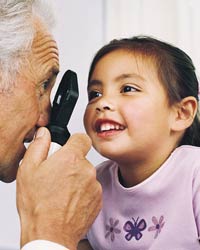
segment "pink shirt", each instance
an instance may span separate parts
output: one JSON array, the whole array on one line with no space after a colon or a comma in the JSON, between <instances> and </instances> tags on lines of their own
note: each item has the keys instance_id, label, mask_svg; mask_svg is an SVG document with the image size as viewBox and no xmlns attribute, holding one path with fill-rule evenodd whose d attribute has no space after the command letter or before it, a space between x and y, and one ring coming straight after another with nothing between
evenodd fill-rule
<instances>
[{"instance_id":1,"label":"pink shirt","mask_svg":"<svg viewBox=\"0 0 200 250\"><path fill-rule=\"evenodd\" d=\"M98 177L103 187L103 208L91 228L87 236L94 250L191 250L200 250L200 244L198 239L200 226L200 148L191 146L181 146L175 150L163 165L151 176L141 183L131 188L125 188L119 183L118 176L118 167L116 163L112 161L107 161L101 164L97 168Z\"/></svg>"}]
</instances>

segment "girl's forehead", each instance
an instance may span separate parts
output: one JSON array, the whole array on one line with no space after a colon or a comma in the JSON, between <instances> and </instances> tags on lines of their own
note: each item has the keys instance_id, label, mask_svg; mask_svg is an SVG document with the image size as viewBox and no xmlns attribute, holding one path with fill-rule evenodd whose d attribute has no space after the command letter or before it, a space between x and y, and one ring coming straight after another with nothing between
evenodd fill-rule
<instances>
[{"instance_id":1,"label":"girl's forehead","mask_svg":"<svg viewBox=\"0 0 200 250\"><path fill-rule=\"evenodd\" d=\"M117 49L112 51L111 51L102 56L97 62L96 65L103 60L110 60L108 59L115 61L129 60L130 62L135 63L141 66L147 66L151 65L154 68L156 68L156 56L152 54L146 54L143 52L135 50L127 49Z\"/></svg>"},{"instance_id":2,"label":"girl's forehead","mask_svg":"<svg viewBox=\"0 0 200 250\"><path fill-rule=\"evenodd\" d=\"M122 50L115 50L105 55L100 59L96 65L89 81L88 86L93 82L105 83L112 82L125 82L123 81L133 82L139 84L143 87L148 87L153 86L159 89L164 87L159 75L155 61L152 57L138 53L133 53L132 51Z\"/></svg>"},{"instance_id":3,"label":"girl's forehead","mask_svg":"<svg viewBox=\"0 0 200 250\"><path fill-rule=\"evenodd\" d=\"M129 73L133 72L139 74L137 75L150 74L154 74L154 76L157 76L157 67L155 58L149 55L147 55L134 51L121 49L117 49L106 54L99 59L94 68L93 74L103 74L102 70L107 72L114 73L120 72Z\"/></svg>"}]
</instances>

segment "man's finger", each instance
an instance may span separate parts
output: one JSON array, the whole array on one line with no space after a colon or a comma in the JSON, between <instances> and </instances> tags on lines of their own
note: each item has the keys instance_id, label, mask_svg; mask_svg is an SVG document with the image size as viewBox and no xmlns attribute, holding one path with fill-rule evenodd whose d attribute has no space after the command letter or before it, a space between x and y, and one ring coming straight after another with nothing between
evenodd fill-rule
<instances>
[{"instance_id":1,"label":"man's finger","mask_svg":"<svg viewBox=\"0 0 200 250\"><path fill-rule=\"evenodd\" d=\"M77 154L81 157L85 157L89 151L91 147L91 139L85 134L81 133L77 133L73 135L72 135L67 142L63 147L63 149L67 149L73 152L77 152Z\"/></svg>"},{"instance_id":2,"label":"man's finger","mask_svg":"<svg viewBox=\"0 0 200 250\"><path fill-rule=\"evenodd\" d=\"M34 140L29 146L26 152L23 160L23 164L26 165L30 165L30 163L34 165L38 165L47 158L49 148L51 140L50 134L47 128L43 127L40 127L37 132Z\"/></svg>"}]
</instances>

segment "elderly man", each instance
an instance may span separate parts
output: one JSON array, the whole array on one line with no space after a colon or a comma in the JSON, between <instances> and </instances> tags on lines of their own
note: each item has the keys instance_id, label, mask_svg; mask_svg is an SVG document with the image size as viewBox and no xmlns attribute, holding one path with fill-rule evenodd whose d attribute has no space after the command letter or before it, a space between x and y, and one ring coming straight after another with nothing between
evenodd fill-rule
<instances>
[{"instance_id":1,"label":"elderly man","mask_svg":"<svg viewBox=\"0 0 200 250\"><path fill-rule=\"evenodd\" d=\"M47 159L50 142L50 133L44 126L48 125L50 109L50 94L59 70L58 48L49 30L50 26L47 21L47 16L38 1L30 0L1 0L0 5L0 118L0 137L1 141L0 156L0 179L5 182L11 182L17 178L17 204L21 225L21 245L23 250L33 250L46 249L50 250L65 249L75 250L78 242L93 222L101 206L101 188L96 179L95 170L85 157L90 147L90 141L86 135L80 134L72 136L66 145ZM23 142L33 141L26 152ZM24 159L19 167L20 160Z\"/></svg>"}]
</instances>

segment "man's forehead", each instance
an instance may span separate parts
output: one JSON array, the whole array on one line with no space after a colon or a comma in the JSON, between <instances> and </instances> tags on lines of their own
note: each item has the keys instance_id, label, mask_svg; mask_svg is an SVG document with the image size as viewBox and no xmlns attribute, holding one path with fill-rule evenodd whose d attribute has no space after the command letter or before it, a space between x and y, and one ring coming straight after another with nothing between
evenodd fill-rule
<instances>
[{"instance_id":1,"label":"man's forehead","mask_svg":"<svg viewBox=\"0 0 200 250\"><path fill-rule=\"evenodd\" d=\"M34 65L34 66L38 67L40 65L43 69L44 70L45 68L46 73L49 72L55 74L57 74L59 70L59 57L58 50L56 42L51 34L47 29L41 22L37 22L35 25L36 30L34 40L33 38L32 50L30 58Z\"/></svg>"}]
</instances>

